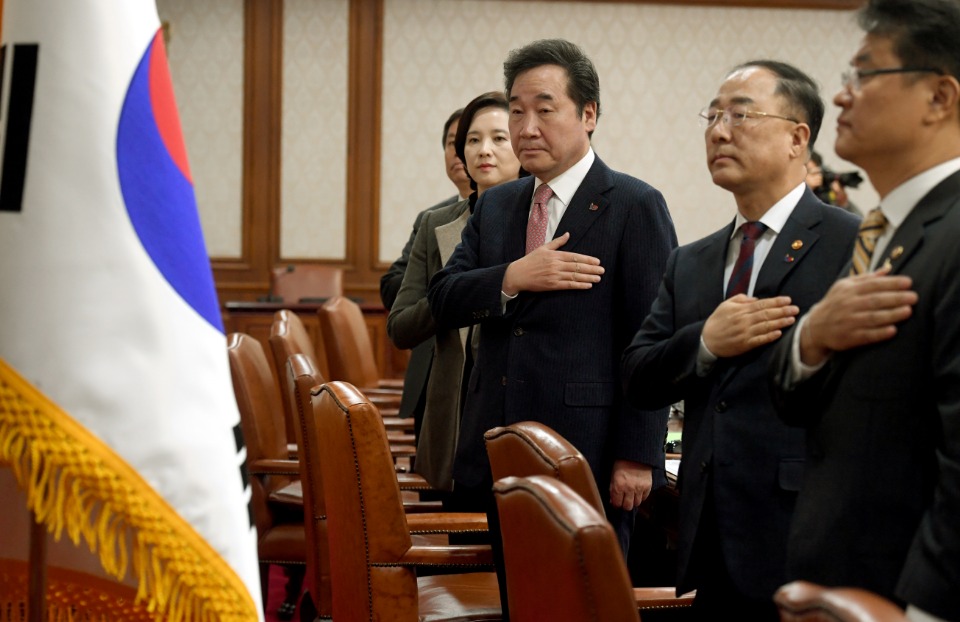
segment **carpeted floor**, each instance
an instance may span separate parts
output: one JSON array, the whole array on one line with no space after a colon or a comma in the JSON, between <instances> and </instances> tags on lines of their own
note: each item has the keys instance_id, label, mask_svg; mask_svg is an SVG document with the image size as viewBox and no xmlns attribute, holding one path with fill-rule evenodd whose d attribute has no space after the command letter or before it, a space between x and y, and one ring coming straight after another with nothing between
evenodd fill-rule
<instances>
[{"instance_id":1,"label":"carpeted floor","mask_svg":"<svg viewBox=\"0 0 960 622\"><path fill-rule=\"evenodd\" d=\"M284 602L287 578L282 567L275 565L270 565L267 601L265 608L266 613L265 618L266 622L282 622L277 615L278 607ZM293 614L293 620L299 620L299 613L298 611Z\"/></svg>"}]
</instances>

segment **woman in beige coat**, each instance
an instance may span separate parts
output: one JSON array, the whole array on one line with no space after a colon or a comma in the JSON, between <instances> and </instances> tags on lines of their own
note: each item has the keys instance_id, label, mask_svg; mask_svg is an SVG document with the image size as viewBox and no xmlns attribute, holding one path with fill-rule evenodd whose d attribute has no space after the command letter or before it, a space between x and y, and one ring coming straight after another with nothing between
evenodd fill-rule
<instances>
[{"instance_id":1,"label":"woman in beige coat","mask_svg":"<svg viewBox=\"0 0 960 622\"><path fill-rule=\"evenodd\" d=\"M462 407L462 387L471 369L475 349L467 346L478 338L473 328L437 331L426 296L432 276L441 270L460 240L460 234L479 195L489 188L518 178L521 172L519 161L512 149L508 124L508 103L501 92L489 92L475 98L464 108L456 138L456 151L464 163L475 192L466 200L425 213L414 242L401 287L388 317L387 332L398 348L412 348L431 336L436 334L436 347L427 387L425 408L414 468L436 488L442 490L453 490L452 471Z\"/></svg>"}]
</instances>

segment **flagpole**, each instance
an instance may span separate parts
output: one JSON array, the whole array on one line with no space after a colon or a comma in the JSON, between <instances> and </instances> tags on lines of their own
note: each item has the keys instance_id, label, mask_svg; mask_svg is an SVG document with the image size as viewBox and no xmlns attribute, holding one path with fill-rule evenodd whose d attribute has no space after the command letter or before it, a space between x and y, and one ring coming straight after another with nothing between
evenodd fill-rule
<instances>
[{"instance_id":1,"label":"flagpole","mask_svg":"<svg viewBox=\"0 0 960 622\"><path fill-rule=\"evenodd\" d=\"M28 616L28 622L42 622L46 620L47 549L47 534L44 525L39 522L35 514L31 510L30 517L29 553Z\"/></svg>"}]
</instances>

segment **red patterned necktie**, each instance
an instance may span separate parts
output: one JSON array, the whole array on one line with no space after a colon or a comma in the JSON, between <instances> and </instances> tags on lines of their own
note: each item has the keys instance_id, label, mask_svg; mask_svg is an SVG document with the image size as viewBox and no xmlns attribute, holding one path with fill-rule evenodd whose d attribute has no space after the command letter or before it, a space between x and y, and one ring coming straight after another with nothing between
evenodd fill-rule
<instances>
[{"instance_id":1,"label":"red patterned necktie","mask_svg":"<svg viewBox=\"0 0 960 622\"><path fill-rule=\"evenodd\" d=\"M852 266L850 272L850 276L864 273L868 271L877 241L884 231L888 221L878 206L870 211L861 223L854 249Z\"/></svg>"},{"instance_id":2,"label":"red patterned necktie","mask_svg":"<svg viewBox=\"0 0 960 622\"><path fill-rule=\"evenodd\" d=\"M767 228L764 224L757 222L745 222L741 227L742 236L739 254L730 277L726 290L725 298L729 298L738 294L747 294L752 272L753 258L756 240L760 237Z\"/></svg>"},{"instance_id":3,"label":"red patterned necktie","mask_svg":"<svg viewBox=\"0 0 960 622\"><path fill-rule=\"evenodd\" d=\"M538 247L544 244L547 230L548 215L547 204L549 200L553 195L553 190L545 183L539 186L534 195L534 203L529 217L526 234L526 249L525 253L528 254Z\"/></svg>"}]
</instances>

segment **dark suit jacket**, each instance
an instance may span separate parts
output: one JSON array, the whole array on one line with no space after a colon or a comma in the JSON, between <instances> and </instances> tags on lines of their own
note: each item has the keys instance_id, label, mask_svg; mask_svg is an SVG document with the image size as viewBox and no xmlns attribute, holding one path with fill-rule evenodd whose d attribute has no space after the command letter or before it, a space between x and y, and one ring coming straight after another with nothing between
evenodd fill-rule
<instances>
[{"instance_id":1,"label":"dark suit jacket","mask_svg":"<svg viewBox=\"0 0 960 622\"><path fill-rule=\"evenodd\" d=\"M784 581L787 532L795 498L801 484L804 450L802 431L788 427L776 417L767 388L767 372L772 345L755 349L738 357L719 359L704 378L695 373L703 323L723 300L724 267L734 223L707 237L678 249L671 255L659 295L648 317L623 357L623 375L628 399L638 407L655 408L684 400L683 458L680 476L680 527L678 561L678 594L697 588L694 546L701 514L712 477L720 539L728 569L739 590L755 599L769 599ZM807 189L776 239L758 275L754 293L758 299L788 294L803 313L821 298L850 257L858 228L858 218L821 202Z\"/></svg>"},{"instance_id":2,"label":"dark suit jacket","mask_svg":"<svg viewBox=\"0 0 960 622\"><path fill-rule=\"evenodd\" d=\"M429 338L412 349L405 375L399 415L403 417L415 417L417 421L417 430L423 413L423 398L433 357L434 338ZM419 213L415 220L411 234L399 257L381 278L380 291L382 302L388 312L392 308L402 283L414 241L422 219L425 213L457 202L460 198L455 195Z\"/></svg>"},{"instance_id":3,"label":"dark suit jacket","mask_svg":"<svg viewBox=\"0 0 960 622\"><path fill-rule=\"evenodd\" d=\"M431 366L426 392L423 420L418 438L415 470L426 478L434 488L448 490L452 489L452 467L459 429L461 396L466 358L465 351L468 328L437 331L426 296L430 280L443 266L460 240L460 233L469 215L469 200L464 200L424 214L412 249L402 285L387 320L387 333L398 347L415 347L425 341L436 342L433 354L435 364Z\"/></svg>"},{"instance_id":4,"label":"dark suit jacket","mask_svg":"<svg viewBox=\"0 0 960 622\"><path fill-rule=\"evenodd\" d=\"M489 483L490 472L482 434L492 427L532 419L550 426L576 446L589 461L601 490L606 490L613 459L628 459L659 467L654 482L663 484L663 449L667 410L646 414L625 405L618 381L620 355L652 304L670 250L677 245L673 225L662 195L647 183L611 170L597 158L571 201L556 231L560 235L569 230L572 238L562 250L596 256L607 271L593 289L544 292L522 292L503 309L501 302L502 280L508 264L524 255L526 227L535 180L531 177L495 187L484 192L464 230L461 243L442 272L434 277L428 299L438 324L449 328L481 323L478 359L469 381L454 471L456 483L472 487Z\"/></svg>"},{"instance_id":5,"label":"dark suit jacket","mask_svg":"<svg viewBox=\"0 0 960 622\"><path fill-rule=\"evenodd\" d=\"M893 236L878 264L890 258L894 274L910 275L919 298L910 318L899 324L893 340L834 354L824 368L804 382L790 387L786 376L792 332L776 347L773 371L777 407L787 422L807 426L807 466L791 529L788 556L789 578L801 578L828 585L858 586L911 603L941 618L960 621L960 251L960 172L943 181L918 203Z\"/></svg>"}]
</instances>

